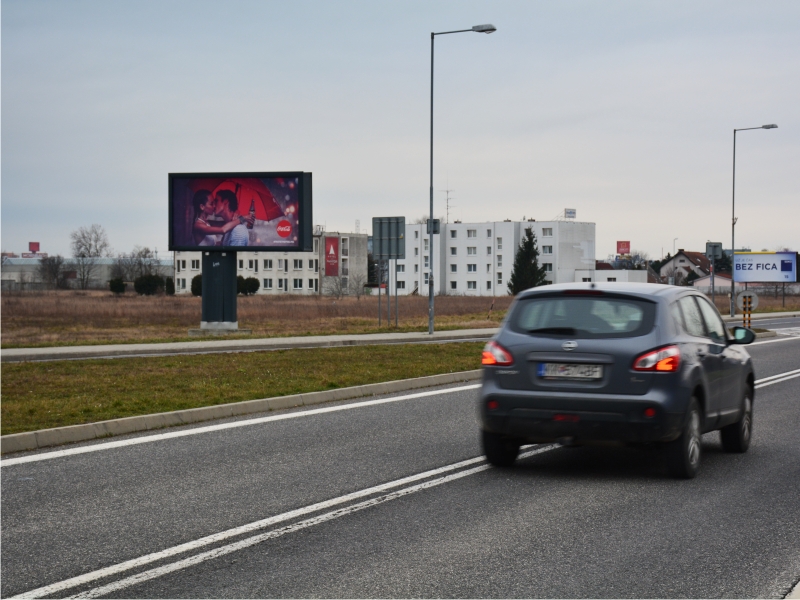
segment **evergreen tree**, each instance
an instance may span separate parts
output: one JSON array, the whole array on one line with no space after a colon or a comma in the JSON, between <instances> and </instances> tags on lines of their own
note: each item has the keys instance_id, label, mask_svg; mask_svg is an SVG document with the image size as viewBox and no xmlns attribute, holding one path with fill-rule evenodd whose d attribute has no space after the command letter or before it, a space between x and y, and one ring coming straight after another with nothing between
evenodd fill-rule
<instances>
[{"instance_id":1,"label":"evergreen tree","mask_svg":"<svg viewBox=\"0 0 800 600\"><path fill-rule=\"evenodd\" d=\"M515 255L513 270L508 282L509 293L515 295L527 289L547 284L547 272L538 262L539 252L535 235L531 228L527 228L523 239Z\"/></svg>"}]
</instances>

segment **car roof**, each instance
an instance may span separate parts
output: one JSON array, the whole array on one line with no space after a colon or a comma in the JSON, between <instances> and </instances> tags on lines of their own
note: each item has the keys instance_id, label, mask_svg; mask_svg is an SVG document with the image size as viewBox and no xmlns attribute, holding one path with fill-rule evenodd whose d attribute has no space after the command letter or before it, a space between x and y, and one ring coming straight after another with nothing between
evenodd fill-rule
<instances>
[{"instance_id":1,"label":"car roof","mask_svg":"<svg viewBox=\"0 0 800 600\"><path fill-rule=\"evenodd\" d=\"M528 289L519 294L519 298L531 297L537 295L570 290L593 290L614 293L620 293L652 298L665 298L672 297L684 292L691 291L691 288L660 284L624 282L577 282L575 283L551 284Z\"/></svg>"}]
</instances>

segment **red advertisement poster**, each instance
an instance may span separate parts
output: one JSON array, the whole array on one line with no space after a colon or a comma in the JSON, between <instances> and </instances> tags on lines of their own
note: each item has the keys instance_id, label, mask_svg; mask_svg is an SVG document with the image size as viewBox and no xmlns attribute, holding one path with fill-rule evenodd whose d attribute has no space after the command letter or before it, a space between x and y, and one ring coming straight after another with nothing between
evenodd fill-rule
<instances>
[{"instance_id":1,"label":"red advertisement poster","mask_svg":"<svg viewBox=\"0 0 800 600\"><path fill-rule=\"evenodd\" d=\"M324 246L325 256L325 276L339 276L339 239L335 237L326 237Z\"/></svg>"},{"instance_id":2,"label":"red advertisement poster","mask_svg":"<svg viewBox=\"0 0 800 600\"><path fill-rule=\"evenodd\" d=\"M630 249L630 241L617 241L617 255L629 255L631 250Z\"/></svg>"},{"instance_id":3,"label":"red advertisement poster","mask_svg":"<svg viewBox=\"0 0 800 600\"><path fill-rule=\"evenodd\" d=\"M37 253L40 249L40 243L38 242L29 242L29 252Z\"/></svg>"}]
</instances>

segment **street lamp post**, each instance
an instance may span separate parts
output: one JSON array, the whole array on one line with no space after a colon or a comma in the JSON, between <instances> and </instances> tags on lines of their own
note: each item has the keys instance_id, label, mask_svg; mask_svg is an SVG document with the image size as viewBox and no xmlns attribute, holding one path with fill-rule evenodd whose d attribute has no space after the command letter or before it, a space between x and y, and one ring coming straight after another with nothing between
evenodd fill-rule
<instances>
[{"instance_id":1,"label":"street lamp post","mask_svg":"<svg viewBox=\"0 0 800 600\"><path fill-rule=\"evenodd\" d=\"M431 31L431 67L430 110L430 207L429 234L429 275L428 279L429 295L429 329L428 333L432 335L434 331L434 301L433 260L434 230L433 223L434 219L433 196L433 112L434 90L434 39L436 35L441 35L464 32L476 32L489 34L496 31L496 27L490 24L472 26L471 29L451 31L435 33Z\"/></svg>"},{"instance_id":2,"label":"street lamp post","mask_svg":"<svg viewBox=\"0 0 800 600\"><path fill-rule=\"evenodd\" d=\"M768 124L760 127L736 129L733 130L733 173L732 196L732 232L731 255L731 283L730 306L730 317L735 316L735 250L735 225L737 221L735 214L735 165L736 143L736 133L740 131L760 129L773 129L779 127L775 124Z\"/></svg>"}]
</instances>

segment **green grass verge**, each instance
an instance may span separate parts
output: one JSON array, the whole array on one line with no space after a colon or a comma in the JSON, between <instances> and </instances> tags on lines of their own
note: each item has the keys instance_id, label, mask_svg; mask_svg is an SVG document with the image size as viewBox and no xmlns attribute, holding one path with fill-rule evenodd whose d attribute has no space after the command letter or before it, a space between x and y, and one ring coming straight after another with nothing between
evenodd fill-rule
<instances>
[{"instance_id":1,"label":"green grass verge","mask_svg":"<svg viewBox=\"0 0 800 600\"><path fill-rule=\"evenodd\" d=\"M3 435L54 427L263 398L273 397L476 369L480 367L480 353L483 343L453 343L445 344L366 346L258 352L101 360L62 361L34 363L5 363L2 369L2 403L0 407Z\"/></svg>"}]
</instances>

